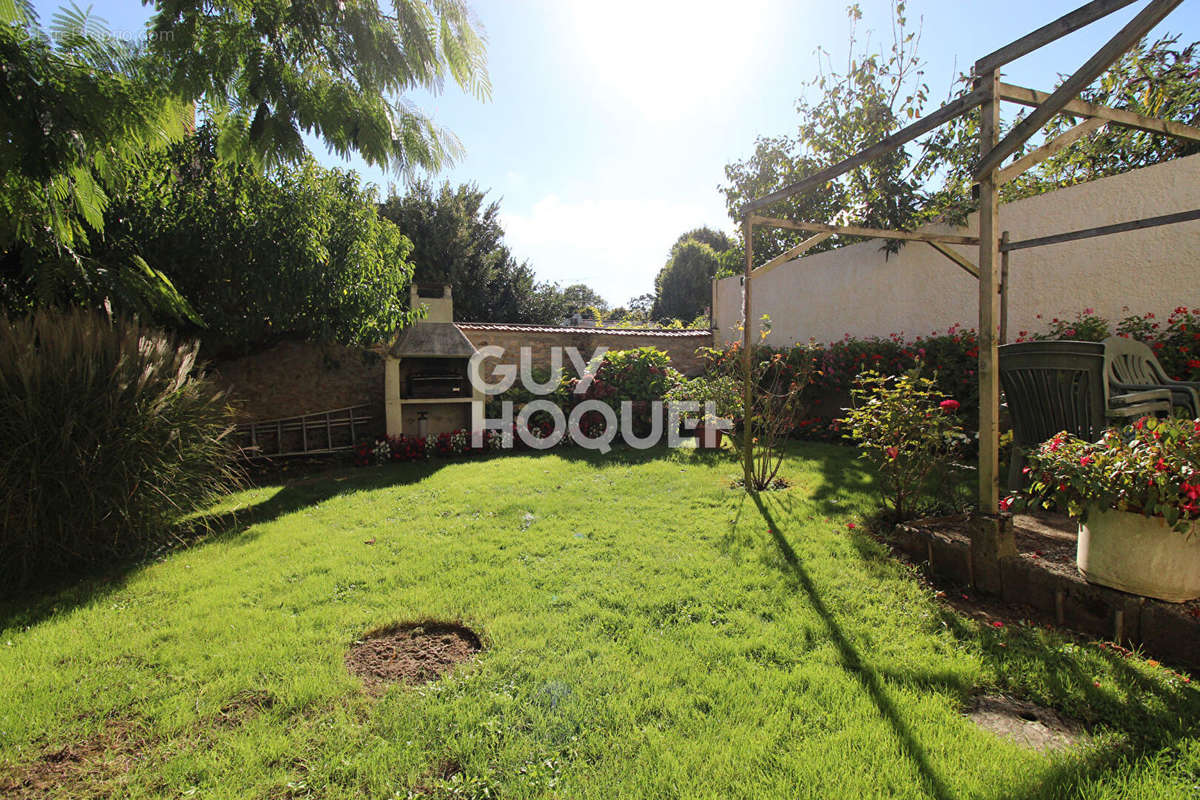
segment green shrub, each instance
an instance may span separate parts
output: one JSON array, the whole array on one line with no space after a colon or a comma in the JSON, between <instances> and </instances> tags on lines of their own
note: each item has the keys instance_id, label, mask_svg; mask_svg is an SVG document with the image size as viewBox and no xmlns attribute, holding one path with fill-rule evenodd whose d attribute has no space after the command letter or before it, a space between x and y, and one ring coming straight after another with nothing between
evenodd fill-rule
<instances>
[{"instance_id":1,"label":"green shrub","mask_svg":"<svg viewBox=\"0 0 1200 800\"><path fill-rule=\"evenodd\" d=\"M669 355L665 351L649 346L631 349L607 351L595 369L595 375L586 392L579 394L574 392L578 379L570 370L565 372L555 398L566 414L577 404L587 400L601 400L608 403L619 413L623 401L631 401L632 426L636 436L645 436L652 428L653 402L665 400L669 391L683 379L679 372L672 367ZM593 412L585 415L581 421L585 426L598 424L598 416Z\"/></svg>"},{"instance_id":2,"label":"green shrub","mask_svg":"<svg viewBox=\"0 0 1200 800\"><path fill-rule=\"evenodd\" d=\"M899 522L921 513L947 510L942 489L954 483L946 480L954 458L966 440L957 415L961 403L937 391L934 381L909 374L889 378L870 370L860 375L852 393L854 404L842 421L848 430L847 437L856 441L863 457L879 470L886 509L894 522Z\"/></svg>"},{"instance_id":3,"label":"green shrub","mask_svg":"<svg viewBox=\"0 0 1200 800\"><path fill-rule=\"evenodd\" d=\"M0 324L0 541L0 584L11 588L41 574L79 571L117 559L145 554L169 540L178 519L201 508L238 482L229 412L222 391L195 373L197 348L131 322L113 321L95 313L40 311L31 316Z\"/></svg>"},{"instance_id":4,"label":"green shrub","mask_svg":"<svg viewBox=\"0 0 1200 800\"><path fill-rule=\"evenodd\" d=\"M631 349L607 351L596 371L596 383L613 387L615 391L611 398L615 400L648 401L663 400L670 389L682 379L679 373L672 367L669 355L665 351L649 346Z\"/></svg>"},{"instance_id":5,"label":"green shrub","mask_svg":"<svg viewBox=\"0 0 1200 800\"><path fill-rule=\"evenodd\" d=\"M683 415L684 420L706 423L710 423L718 419L741 420L743 413L743 385L732 373L722 375L704 375L691 379L683 379L668 391L665 400L678 403L693 402L700 404L699 413ZM705 411L705 404L712 402L714 414L711 418Z\"/></svg>"}]
</instances>

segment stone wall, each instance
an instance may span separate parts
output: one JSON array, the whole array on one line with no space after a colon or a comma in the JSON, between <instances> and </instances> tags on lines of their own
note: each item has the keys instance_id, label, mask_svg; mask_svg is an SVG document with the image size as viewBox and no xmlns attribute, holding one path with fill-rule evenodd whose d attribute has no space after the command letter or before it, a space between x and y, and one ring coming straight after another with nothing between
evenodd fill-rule
<instances>
[{"instance_id":1,"label":"stone wall","mask_svg":"<svg viewBox=\"0 0 1200 800\"><path fill-rule=\"evenodd\" d=\"M380 353L369 350L301 342L282 342L258 353L213 364L209 368L209 375L229 391L240 422L259 421L289 417L359 405L370 405L380 433L384 430L384 366Z\"/></svg>"},{"instance_id":2,"label":"stone wall","mask_svg":"<svg viewBox=\"0 0 1200 800\"><path fill-rule=\"evenodd\" d=\"M282 342L258 353L212 364L208 369L210 376L229 391L240 422L260 421L297 416L351 406L369 405L380 435L385 430L383 349L361 349L301 342ZM474 346L497 345L506 349L507 359L485 363L518 363L520 347L529 345L535 365L548 365L551 346L576 347L584 358L589 358L599 345L616 351L651 345L668 352L675 367L686 374L697 374L704 366L695 349L713 344L710 331L678 330L586 329L490 324L461 324L461 329Z\"/></svg>"},{"instance_id":3,"label":"stone wall","mask_svg":"<svg viewBox=\"0 0 1200 800\"><path fill-rule=\"evenodd\" d=\"M686 375L697 375L703 370L703 360L695 354L698 348L712 346L712 331L704 330L587 328L555 327L477 323L459 323L459 327L477 349L490 345L505 348L505 357L497 360L489 359L484 365L484 371L500 364L519 364L521 346L531 347L531 360L534 366L549 367L551 347L576 347L583 359L589 359L598 347L603 346L615 351L651 346L664 351L670 356L673 366ZM564 368L570 370L570 362L564 353Z\"/></svg>"}]
</instances>

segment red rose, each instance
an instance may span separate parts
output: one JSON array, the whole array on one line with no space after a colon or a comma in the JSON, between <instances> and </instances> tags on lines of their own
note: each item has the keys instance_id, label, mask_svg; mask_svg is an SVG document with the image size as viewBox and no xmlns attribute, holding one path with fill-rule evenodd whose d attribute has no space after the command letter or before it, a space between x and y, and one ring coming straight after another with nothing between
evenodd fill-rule
<instances>
[{"instance_id":1,"label":"red rose","mask_svg":"<svg viewBox=\"0 0 1200 800\"><path fill-rule=\"evenodd\" d=\"M939 405L942 410L949 412L957 411L961 405L959 401L952 399L947 399L942 401Z\"/></svg>"}]
</instances>

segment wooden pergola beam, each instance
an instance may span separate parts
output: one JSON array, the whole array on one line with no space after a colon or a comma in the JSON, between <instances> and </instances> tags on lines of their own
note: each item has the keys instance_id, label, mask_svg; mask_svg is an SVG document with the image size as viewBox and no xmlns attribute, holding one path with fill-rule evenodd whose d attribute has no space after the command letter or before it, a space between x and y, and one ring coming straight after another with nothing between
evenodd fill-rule
<instances>
[{"instance_id":1,"label":"wooden pergola beam","mask_svg":"<svg viewBox=\"0 0 1200 800\"><path fill-rule=\"evenodd\" d=\"M1107 225L1016 241L1006 241L1001 244L1001 250L1006 253L1012 251L1067 242L1178 223L1200 220L1200 209L1191 210Z\"/></svg>"},{"instance_id":2,"label":"wooden pergola beam","mask_svg":"<svg viewBox=\"0 0 1200 800\"><path fill-rule=\"evenodd\" d=\"M878 238L911 241L936 242L947 244L979 245L979 237L954 234L945 234L917 231L896 231L855 226L836 225L810 222L800 222L756 215L751 215L747 218L752 225L757 225L833 235L849 235L870 238Z\"/></svg>"},{"instance_id":3,"label":"wooden pergola beam","mask_svg":"<svg viewBox=\"0 0 1200 800\"><path fill-rule=\"evenodd\" d=\"M1022 175L1027 170L1096 130L1108 124L1106 119L1092 117L1078 124L1020 158L1011 164L995 171L994 181L998 186L1007 183Z\"/></svg>"},{"instance_id":4,"label":"wooden pergola beam","mask_svg":"<svg viewBox=\"0 0 1200 800\"><path fill-rule=\"evenodd\" d=\"M1060 113L1076 116L1102 119L1118 125L1195 142L1200 142L1200 129L1176 121L1144 116L1136 113L1078 100L1073 100L1062 107ZM1002 100L1013 102L1028 106L1039 106L1051 96L1047 93L1019 86L1001 83L999 89L999 93Z\"/></svg>"},{"instance_id":5,"label":"wooden pergola beam","mask_svg":"<svg viewBox=\"0 0 1200 800\"><path fill-rule=\"evenodd\" d=\"M823 232L809 238L751 271L752 277L758 277L787 262L797 258L810 249L831 237L833 233Z\"/></svg>"},{"instance_id":6,"label":"wooden pergola beam","mask_svg":"<svg viewBox=\"0 0 1200 800\"><path fill-rule=\"evenodd\" d=\"M1133 3L1138 0L1095 0L998 49L976 61L973 70L974 75L983 76L1006 64L1011 62Z\"/></svg>"},{"instance_id":7,"label":"wooden pergola beam","mask_svg":"<svg viewBox=\"0 0 1200 800\"><path fill-rule=\"evenodd\" d=\"M1095 80L1123 54L1180 4L1183 0L1152 0L1149 4L1096 52L1025 118L1012 128L1009 133L982 157L974 172L974 179L979 180L991 173L1067 104Z\"/></svg>"},{"instance_id":8,"label":"wooden pergola beam","mask_svg":"<svg viewBox=\"0 0 1200 800\"><path fill-rule=\"evenodd\" d=\"M980 274L977 266L964 256L959 253L948 246L940 242L929 241L928 244L934 249L945 256L950 260L969 274L978 279Z\"/></svg>"},{"instance_id":9,"label":"wooden pergola beam","mask_svg":"<svg viewBox=\"0 0 1200 800\"><path fill-rule=\"evenodd\" d=\"M745 208L745 213L752 213L781 200L805 192L822 185L853 169L876 159L934 129L981 104L985 98L981 91L973 91L953 101L886 138L846 159L803 179L748 203Z\"/></svg>"}]
</instances>

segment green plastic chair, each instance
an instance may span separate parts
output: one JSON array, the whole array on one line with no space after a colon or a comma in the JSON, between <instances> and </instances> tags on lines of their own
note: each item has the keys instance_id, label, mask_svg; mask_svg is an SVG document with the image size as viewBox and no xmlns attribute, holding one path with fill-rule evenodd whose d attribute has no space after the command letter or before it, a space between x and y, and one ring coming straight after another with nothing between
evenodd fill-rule
<instances>
[{"instance_id":1,"label":"green plastic chair","mask_svg":"<svg viewBox=\"0 0 1200 800\"><path fill-rule=\"evenodd\" d=\"M1200 417L1200 383L1174 380L1166 374L1150 347L1136 340L1114 335L1104 340L1105 352L1105 374L1111 391L1121 393L1158 389L1165 389L1169 391L1174 406L1184 409L1191 418Z\"/></svg>"},{"instance_id":2,"label":"green plastic chair","mask_svg":"<svg viewBox=\"0 0 1200 800\"><path fill-rule=\"evenodd\" d=\"M1110 424L1123 424L1146 415L1170 414L1171 395L1167 388L1111 394L1105 376L1105 345L1098 342L1061 341L1039 341L999 346L999 373L1013 427L1013 446L1008 483L1010 490L1021 487L1025 453L1062 431L1094 442Z\"/></svg>"}]
</instances>

